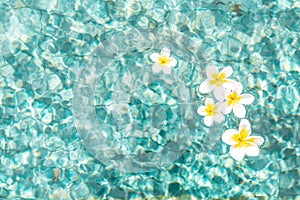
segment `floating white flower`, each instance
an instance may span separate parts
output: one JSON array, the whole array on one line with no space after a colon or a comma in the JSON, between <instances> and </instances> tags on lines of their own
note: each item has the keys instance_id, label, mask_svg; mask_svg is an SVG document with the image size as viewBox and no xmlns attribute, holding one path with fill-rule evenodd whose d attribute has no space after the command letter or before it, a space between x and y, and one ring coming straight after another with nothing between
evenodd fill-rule
<instances>
[{"instance_id":1,"label":"floating white flower","mask_svg":"<svg viewBox=\"0 0 300 200\"><path fill-rule=\"evenodd\" d=\"M250 94L241 94L243 89L242 83L236 82L233 87L232 90L227 90L225 93L225 102L223 103L225 108L224 113L225 114L229 114L233 109L233 112L236 116L240 118L244 118L246 113L246 109L245 109L244 105L251 104L254 100L254 96Z\"/></svg>"},{"instance_id":2,"label":"floating white flower","mask_svg":"<svg viewBox=\"0 0 300 200\"><path fill-rule=\"evenodd\" d=\"M204 93L208 93L214 90L214 96L215 96L217 100L222 101L224 100L224 96L225 90L223 89L227 86L226 85L233 83L234 81L228 78L232 73L232 67L228 66L223 69L219 74L219 72L218 68L215 66L209 66L206 68L206 72L207 80L203 81L199 88L199 92Z\"/></svg>"},{"instance_id":3,"label":"floating white flower","mask_svg":"<svg viewBox=\"0 0 300 200\"><path fill-rule=\"evenodd\" d=\"M262 145L264 141L263 137L257 136L250 136L251 132L251 126L248 120L246 119L242 119L239 126L239 130L231 129L225 131L222 136L222 141L227 144L231 145L230 150L230 154L235 160L239 161L243 159L245 155L252 156L258 156L259 154L259 150L258 146Z\"/></svg>"},{"instance_id":4,"label":"floating white flower","mask_svg":"<svg viewBox=\"0 0 300 200\"><path fill-rule=\"evenodd\" d=\"M214 104L214 102L212 98L207 98L205 101L205 106L200 106L197 111L199 115L204 116L204 122L206 126L211 126L213 123L215 121L219 123L223 121L224 119L224 115L222 114L223 108L222 109L222 104L218 103Z\"/></svg>"},{"instance_id":5,"label":"floating white flower","mask_svg":"<svg viewBox=\"0 0 300 200\"><path fill-rule=\"evenodd\" d=\"M163 47L160 53L152 53L150 56L151 60L156 63L152 65L152 71L156 73L157 72L163 71L164 73L169 74L171 73L171 68L176 66L177 62L178 61L174 58L170 57L170 49L166 47Z\"/></svg>"}]
</instances>

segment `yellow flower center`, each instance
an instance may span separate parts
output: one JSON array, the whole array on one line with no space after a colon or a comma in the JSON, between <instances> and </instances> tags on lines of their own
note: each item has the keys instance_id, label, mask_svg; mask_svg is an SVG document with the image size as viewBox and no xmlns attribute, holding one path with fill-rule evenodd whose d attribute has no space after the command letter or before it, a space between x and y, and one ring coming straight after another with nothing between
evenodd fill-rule
<instances>
[{"instance_id":1,"label":"yellow flower center","mask_svg":"<svg viewBox=\"0 0 300 200\"><path fill-rule=\"evenodd\" d=\"M164 65L162 66L168 65L171 61L171 59L169 57L165 56L160 56L158 61L160 65Z\"/></svg>"},{"instance_id":2,"label":"yellow flower center","mask_svg":"<svg viewBox=\"0 0 300 200\"><path fill-rule=\"evenodd\" d=\"M222 86L222 84L227 82L226 76L227 75L223 72L219 74L217 73L212 74L212 78L214 79L210 80L210 84L213 85Z\"/></svg>"},{"instance_id":3,"label":"yellow flower center","mask_svg":"<svg viewBox=\"0 0 300 200\"><path fill-rule=\"evenodd\" d=\"M227 101L228 106L235 104L238 104L241 99L241 96L238 95L236 91L234 91L234 92L230 94L227 96L228 102Z\"/></svg>"},{"instance_id":4,"label":"yellow flower center","mask_svg":"<svg viewBox=\"0 0 300 200\"><path fill-rule=\"evenodd\" d=\"M212 104L211 105L210 103L206 106L205 111L208 117L209 116L213 116L217 114L217 112L218 106L216 106Z\"/></svg>"},{"instance_id":5,"label":"yellow flower center","mask_svg":"<svg viewBox=\"0 0 300 200\"><path fill-rule=\"evenodd\" d=\"M232 138L237 144L234 145L234 147L247 147L252 146L252 145L254 142L254 138L249 138L248 139L249 133L250 135L249 130L248 130L244 128L239 132L241 133L237 133L232 136Z\"/></svg>"}]
</instances>

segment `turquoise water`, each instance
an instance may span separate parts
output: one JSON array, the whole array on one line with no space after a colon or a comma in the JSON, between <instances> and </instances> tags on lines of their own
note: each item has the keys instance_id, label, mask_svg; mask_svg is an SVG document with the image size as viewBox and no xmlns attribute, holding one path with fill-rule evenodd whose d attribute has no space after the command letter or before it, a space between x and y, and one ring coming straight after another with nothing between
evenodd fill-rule
<instances>
[{"instance_id":1,"label":"turquoise water","mask_svg":"<svg viewBox=\"0 0 300 200\"><path fill-rule=\"evenodd\" d=\"M248 1L178 1L126 0L121 1L107 0L45 1L23 0L10 1L2 0L0 4L0 104L0 197L4 199L120 199L208 199L241 198L251 199L300 199L299 167L300 163L299 133L300 47L299 37L300 5L299 1L252 0ZM222 132L229 129L238 129L240 119L231 114L221 123L207 128L197 110L211 94L200 94L197 88L206 78L205 69L212 64L218 66L220 70L229 65L234 69L231 78L242 83L245 93L253 94L255 101L246 107L246 118L250 121L253 134L265 138L258 157L246 157L239 163L229 155L229 146L221 141ZM153 62L149 57L152 53L160 51L164 45L171 49L171 56L179 61L170 74L152 73Z\"/></svg>"}]
</instances>

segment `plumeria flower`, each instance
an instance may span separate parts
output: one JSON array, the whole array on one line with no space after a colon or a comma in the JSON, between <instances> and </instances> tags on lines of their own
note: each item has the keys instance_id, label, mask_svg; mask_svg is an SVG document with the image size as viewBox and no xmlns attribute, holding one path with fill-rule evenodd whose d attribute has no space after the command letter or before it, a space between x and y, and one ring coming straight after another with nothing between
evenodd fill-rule
<instances>
[{"instance_id":1,"label":"plumeria flower","mask_svg":"<svg viewBox=\"0 0 300 200\"><path fill-rule=\"evenodd\" d=\"M224 114L229 114L233 109L233 112L236 116L240 118L244 118L246 114L246 110L244 106L245 105L253 103L254 99L255 99L253 95L249 94L241 94L243 89L243 87L241 83L237 82L235 82L234 87L230 90L226 90L225 95L225 100L224 105L225 109L224 110Z\"/></svg>"},{"instance_id":2,"label":"plumeria flower","mask_svg":"<svg viewBox=\"0 0 300 200\"><path fill-rule=\"evenodd\" d=\"M152 71L155 73L162 71L167 74L170 74L171 72L171 68L176 66L177 64L177 60L174 58L170 57L170 49L166 47L163 47L160 53L152 53L150 56L151 60L156 63L152 65Z\"/></svg>"},{"instance_id":3,"label":"plumeria flower","mask_svg":"<svg viewBox=\"0 0 300 200\"><path fill-rule=\"evenodd\" d=\"M214 90L214 96L215 96L217 100L222 101L224 100L224 87L233 83L234 81L228 78L232 73L233 72L232 67L229 66L225 67L220 73L216 66L209 66L206 68L206 72L207 80L206 80L200 85L199 90L200 93L208 93Z\"/></svg>"},{"instance_id":4,"label":"plumeria flower","mask_svg":"<svg viewBox=\"0 0 300 200\"><path fill-rule=\"evenodd\" d=\"M214 102L212 98L207 98L205 101L205 106L200 106L197 111L199 115L204 116L204 124L207 126L211 126L213 123L215 121L219 123L223 121L224 120L224 116L222 113L223 107L222 109L222 104L218 103L214 104Z\"/></svg>"},{"instance_id":5,"label":"plumeria flower","mask_svg":"<svg viewBox=\"0 0 300 200\"><path fill-rule=\"evenodd\" d=\"M230 154L235 160L240 161L244 158L245 155L250 156L258 156L259 154L259 150L258 146L262 145L264 141L263 137L257 136L250 136L251 132L251 126L248 120L246 119L242 119L239 126L239 130L231 129L225 131L222 136L222 141L228 145L231 145L230 150Z\"/></svg>"}]
</instances>

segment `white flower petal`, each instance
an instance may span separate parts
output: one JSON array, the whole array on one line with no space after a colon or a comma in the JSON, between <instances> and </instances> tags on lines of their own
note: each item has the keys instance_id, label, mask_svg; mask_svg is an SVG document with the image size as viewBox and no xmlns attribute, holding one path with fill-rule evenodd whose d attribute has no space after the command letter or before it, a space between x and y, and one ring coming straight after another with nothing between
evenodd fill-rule
<instances>
[{"instance_id":1,"label":"white flower petal","mask_svg":"<svg viewBox=\"0 0 300 200\"><path fill-rule=\"evenodd\" d=\"M212 104L214 105L214 100L211 98L206 98L205 103L205 105Z\"/></svg>"},{"instance_id":2,"label":"white flower petal","mask_svg":"<svg viewBox=\"0 0 300 200\"><path fill-rule=\"evenodd\" d=\"M257 145L256 144L252 144L254 145L247 147L245 151L246 155L251 156L258 156L259 154L259 149Z\"/></svg>"},{"instance_id":3,"label":"white flower petal","mask_svg":"<svg viewBox=\"0 0 300 200\"><path fill-rule=\"evenodd\" d=\"M155 73L159 72L164 68L162 66L156 63L152 66L152 71Z\"/></svg>"},{"instance_id":4,"label":"white flower petal","mask_svg":"<svg viewBox=\"0 0 300 200\"><path fill-rule=\"evenodd\" d=\"M224 113L226 108L226 102L219 102L214 105L218 107L217 110L218 113Z\"/></svg>"},{"instance_id":5,"label":"white flower petal","mask_svg":"<svg viewBox=\"0 0 300 200\"><path fill-rule=\"evenodd\" d=\"M251 126L250 122L246 119L241 119L239 126L239 131L240 133L242 129L245 129L249 131L249 136L251 133Z\"/></svg>"},{"instance_id":6,"label":"white flower petal","mask_svg":"<svg viewBox=\"0 0 300 200\"><path fill-rule=\"evenodd\" d=\"M247 138L250 139L254 138L254 143L259 146L263 144L264 142L264 138L260 136L251 136Z\"/></svg>"},{"instance_id":7,"label":"white flower petal","mask_svg":"<svg viewBox=\"0 0 300 200\"><path fill-rule=\"evenodd\" d=\"M238 131L234 129L228 129L230 130L226 130L223 134L222 137L222 141L226 144L230 145L234 145L238 143L236 142L232 139L233 137L233 135L238 134Z\"/></svg>"},{"instance_id":8,"label":"white flower petal","mask_svg":"<svg viewBox=\"0 0 300 200\"><path fill-rule=\"evenodd\" d=\"M237 148L233 146L231 146L230 150L230 154L235 160L240 161L244 158L245 154L245 149L243 148Z\"/></svg>"},{"instance_id":9,"label":"white flower petal","mask_svg":"<svg viewBox=\"0 0 300 200\"><path fill-rule=\"evenodd\" d=\"M228 81L225 83L223 83L223 85L226 95L232 93L238 86L238 82L235 81L231 79L225 79Z\"/></svg>"},{"instance_id":10,"label":"white flower petal","mask_svg":"<svg viewBox=\"0 0 300 200\"><path fill-rule=\"evenodd\" d=\"M224 101L225 109L223 113L226 114L232 113L231 112L233 108L233 106L232 105L228 106L226 101L225 103Z\"/></svg>"},{"instance_id":11,"label":"white flower petal","mask_svg":"<svg viewBox=\"0 0 300 200\"><path fill-rule=\"evenodd\" d=\"M166 47L163 47L160 53L161 55L169 57L170 55L170 49Z\"/></svg>"},{"instance_id":12,"label":"white flower petal","mask_svg":"<svg viewBox=\"0 0 300 200\"><path fill-rule=\"evenodd\" d=\"M206 116L208 114L205 112L206 106L201 106L197 109L197 113L202 116Z\"/></svg>"},{"instance_id":13,"label":"white flower petal","mask_svg":"<svg viewBox=\"0 0 300 200\"><path fill-rule=\"evenodd\" d=\"M171 61L170 62L168 65L170 67L175 67L177 64L177 60L174 58L170 58Z\"/></svg>"},{"instance_id":14,"label":"white flower petal","mask_svg":"<svg viewBox=\"0 0 300 200\"><path fill-rule=\"evenodd\" d=\"M150 59L154 62L158 63L159 61L159 57L161 56L157 53L153 53L150 55Z\"/></svg>"},{"instance_id":15,"label":"white flower petal","mask_svg":"<svg viewBox=\"0 0 300 200\"><path fill-rule=\"evenodd\" d=\"M166 74L171 74L171 68L169 67L163 67L163 72Z\"/></svg>"},{"instance_id":16,"label":"white flower petal","mask_svg":"<svg viewBox=\"0 0 300 200\"><path fill-rule=\"evenodd\" d=\"M219 71L217 67L215 66L208 66L206 69L206 74L209 79L212 75L212 74L216 73L219 74Z\"/></svg>"},{"instance_id":17,"label":"white flower petal","mask_svg":"<svg viewBox=\"0 0 300 200\"><path fill-rule=\"evenodd\" d=\"M225 118L223 114L221 113L217 114L216 114L213 119L215 121L219 123L222 123L220 122L224 121Z\"/></svg>"},{"instance_id":18,"label":"white flower petal","mask_svg":"<svg viewBox=\"0 0 300 200\"><path fill-rule=\"evenodd\" d=\"M233 71L231 66L229 66L225 67L222 71L221 69L220 74L223 73L225 73L226 77L227 77L231 76Z\"/></svg>"},{"instance_id":19,"label":"white flower petal","mask_svg":"<svg viewBox=\"0 0 300 200\"><path fill-rule=\"evenodd\" d=\"M213 124L213 117L209 116L205 116L204 119L204 124L209 127L210 126Z\"/></svg>"},{"instance_id":20,"label":"white flower petal","mask_svg":"<svg viewBox=\"0 0 300 200\"><path fill-rule=\"evenodd\" d=\"M248 104L246 105L253 103L254 99L255 99L253 95L249 94L242 94L241 97L240 103L243 104Z\"/></svg>"},{"instance_id":21,"label":"white flower petal","mask_svg":"<svg viewBox=\"0 0 300 200\"><path fill-rule=\"evenodd\" d=\"M244 106L241 104L235 104L237 105L233 105L233 112L235 115L236 116L239 118L244 118L246 114L246 110Z\"/></svg>"},{"instance_id":22,"label":"white flower petal","mask_svg":"<svg viewBox=\"0 0 300 200\"><path fill-rule=\"evenodd\" d=\"M235 85L236 89L235 87L235 91L238 92L236 93L240 95L241 94L243 90L243 86L240 82L236 82Z\"/></svg>"},{"instance_id":23,"label":"white flower petal","mask_svg":"<svg viewBox=\"0 0 300 200\"><path fill-rule=\"evenodd\" d=\"M205 94L210 92L215 88L214 84L213 86L209 85L209 81L207 80L206 80L200 84L199 89L198 89L200 93L204 93Z\"/></svg>"},{"instance_id":24,"label":"white flower petal","mask_svg":"<svg viewBox=\"0 0 300 200\"><path fill-rule=\"evenodd\" d=\"M214 94L215 98L219 101L223 101L225 98L225 91L223 87L221 85L220 87L216 87L214 90Z\"/></svg>"}]
</instances>

